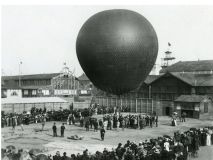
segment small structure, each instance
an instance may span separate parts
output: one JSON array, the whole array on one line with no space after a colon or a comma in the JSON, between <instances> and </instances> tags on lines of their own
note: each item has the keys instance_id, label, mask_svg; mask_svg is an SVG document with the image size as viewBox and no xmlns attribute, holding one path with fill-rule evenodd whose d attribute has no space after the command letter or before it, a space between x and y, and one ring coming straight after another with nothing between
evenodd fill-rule
<instances>
[{"instance_id":1,"label":"small structure","mask_svg":"<svg viewBox=\"0 0 213 160\"><path fill-rule=\"evenodd\" d=\"M202 95L181 95L174 101L175 103L177 113L180 115L185 112L187 117L193 118L197 118L197 119L204 116L208 116L213 115L213 103L212 99L208 96Z\"/></svg>"}]
</instances>

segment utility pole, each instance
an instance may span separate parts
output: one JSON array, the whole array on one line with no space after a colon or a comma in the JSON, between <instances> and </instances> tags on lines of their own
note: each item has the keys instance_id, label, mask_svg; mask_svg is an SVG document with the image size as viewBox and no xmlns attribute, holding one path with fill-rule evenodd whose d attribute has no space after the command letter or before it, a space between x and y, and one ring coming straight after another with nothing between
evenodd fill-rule
<instances>
[{"instance_id":1,"label":"utility pole","mask_svg":"<svg viewBox=\"0 0 213 160\"><path fill-rule=\"evenodd\" d=\"M19 64L19 87L21 87L21 69L22 61L20 61Z\"/></svg>"}]
</instances>

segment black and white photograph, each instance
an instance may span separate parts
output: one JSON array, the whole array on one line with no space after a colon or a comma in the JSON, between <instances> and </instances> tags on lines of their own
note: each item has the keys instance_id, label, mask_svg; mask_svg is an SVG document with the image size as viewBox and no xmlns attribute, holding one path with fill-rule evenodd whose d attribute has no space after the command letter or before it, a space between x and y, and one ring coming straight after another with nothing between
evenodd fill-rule
<instances>
[{"instance_id":1,"label":"black and white photograph","mask_svg":"<svg viewBox=\"0 0 213 160\"><path fill-rule=\"evenodd\" d=\"M213 5L92 5L53 5L1 5L1 160L7 160L213 160Z\"/></svg>"}]
</instances>

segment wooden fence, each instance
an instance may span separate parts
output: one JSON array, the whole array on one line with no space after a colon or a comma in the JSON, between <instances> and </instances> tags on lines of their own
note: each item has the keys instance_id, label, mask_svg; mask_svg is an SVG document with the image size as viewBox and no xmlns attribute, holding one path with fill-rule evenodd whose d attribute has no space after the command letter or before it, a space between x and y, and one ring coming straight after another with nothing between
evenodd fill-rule
<instances>
[{"instance_id":1,"label":"wooden fence","mask_svg":"<svg viewBox=\"0 0 213 160\"><path fill-rule=\"evenodd\" d=\"M158 100L139 98L124 98L106 97L95 97L95 103L99 104L101 106L124 106L130 108L130 112L139 113L146 113L150 114L154 112L155 112L159 115L171 115L171 114L174 110L174 102L165 100ZM167 109L169 110L167 114Z\"/></svg>"}]
</instances>

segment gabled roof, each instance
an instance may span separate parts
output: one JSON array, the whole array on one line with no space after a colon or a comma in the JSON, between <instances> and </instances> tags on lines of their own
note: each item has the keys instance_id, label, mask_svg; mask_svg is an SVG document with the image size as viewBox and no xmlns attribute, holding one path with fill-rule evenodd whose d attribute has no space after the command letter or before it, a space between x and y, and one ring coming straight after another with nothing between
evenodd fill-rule
<instances>
[{"instance_id":1,"label":"gabled roof","mask_svg":"<svg viewBox=\"0 0 213 160\"><path fill-rule=\"evenodd\" d=\"M159 77L161 75L148 75L145 80L144 83L149 84L151 83Z\"/></svg>"},{"instance_id":2,"label":"gabled roof","mask_svg":"<svg viewBox=\"0 0 213 160\"><path fill-rule=\"evenodd\" d=\"M173 75L183 81L191 85L192 86L213 86L213 74L193 74L187 73L189 74L185 73L183 74L181 73L170 73Z\"/></svg>"},{"instance_id":3,"label":"gabled roof","mask_svg":"<svg viewBox=\"0 0 213 160\"><path fill-rule=\"evenodd\" d=\"M191 72L208 71L213 71L213 60L201 60L197 61L180 61L170 66L169 66L166 68L160 70L160 73L173 72Z\"/></svg>"},{"instance_id":4,"label":"gabled roof","mask_svg":"<svg viewBox=\"0 0 213 160\"><path fill-rule=\"evenodd\" d=\"M169 74L169 75L173 76L186 83L192 86L213 86L213 74L200 74L184 73L174 73L169 72L165 73L159 76L149 83L151 84L156 81L160 79L162 77Z\"/></svg>"},{"instance_id":5,"label":"gabled roof","mask_svg":"<svg viewBox=\"0 0 213 160\"><path fill-rule=\"evenodd\" d=\"M28 75L24 75L18 76L20 75L12 76L3 76L1 77L3 81L4 80L19 80L20 77L22 81L23 80L36 79L50 79L54 77L59 75L61 73L50 73L46 74L36 74Z\"/></svg>"},{"instance_id":6,"label":"gabled roof","mask_svg":"<svg viewBox=\"0 0 213 160\"><path fill-rule=\"evenodd\" d=\"M77 78L81 81L90 81L88 77L87 77L85 73L82 74L82 75Z\"/></svg>"},{"instance_id":7,"label":"gabled roof","mask_svg":"<svg viewBox=\"0 0 213 160\"><path fill-rule=\"evenodd\" d=\"M178 97L175 101L176 102L194 102L198 103L204 100L205 99L210 98L208 96L200 95L182 95Z\"/></svg>"}]
</instances>

